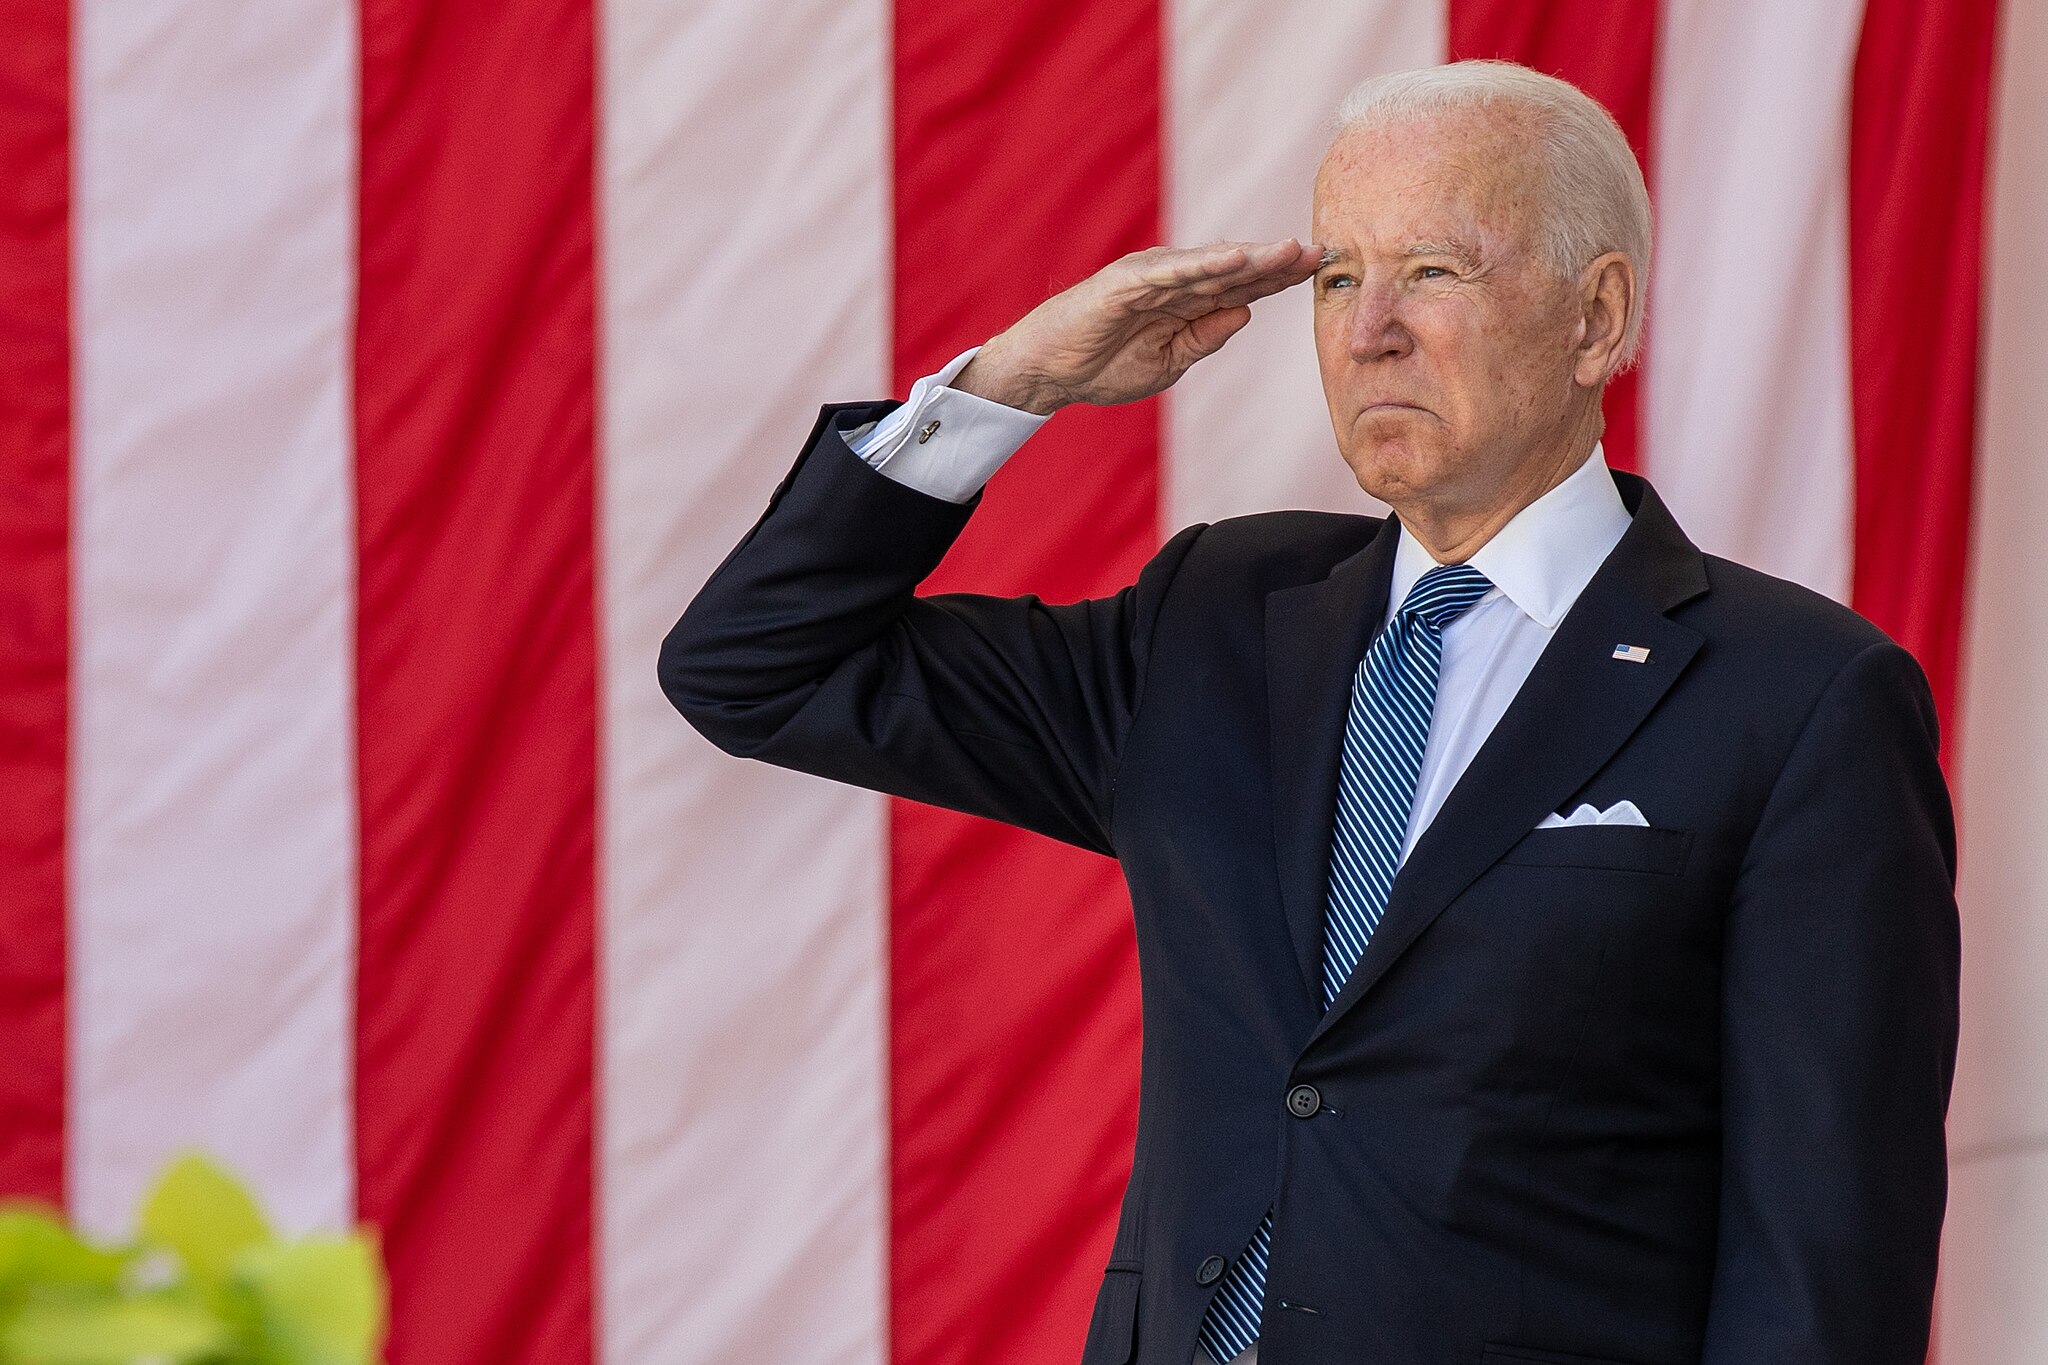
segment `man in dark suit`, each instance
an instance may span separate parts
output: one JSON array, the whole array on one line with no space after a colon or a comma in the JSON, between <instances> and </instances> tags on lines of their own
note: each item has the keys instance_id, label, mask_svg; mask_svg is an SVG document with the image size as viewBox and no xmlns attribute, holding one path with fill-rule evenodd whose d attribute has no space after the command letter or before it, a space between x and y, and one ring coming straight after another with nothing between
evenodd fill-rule
<instances>
[{"instance_id":1,"label":"man in dark suit","mask_svg":"<svg viewBox=\"0 0 2048 1365\"><path fill-rule=\"evenodd\" d=\"M1347 103L1315 186L1315 248L1288 242L1145 252L1113 264L918 386L908 403L829 406L766 511L665 640L661 684L695 726L730 752L1017 824L1119 859L1131 889L1143 982L1144 1058L1135 1164L1083 1354L1085 1365L1263 1360L1266 1365L1919 1365L1926 1350L1945 1184L1944 1119L1955 1047L1958 944L1952 823L1926 681L1908 654L1843 606L1694 548L1646 480L1607 469L1599 451L1601 389L1635 349L1649 258L1648 196L1619 129L1582 93L1517 67L1473 63L1368 81ZM1117 595L1073 604L913 592L971 516L985 475L1058 406L1157 393L1247 322L1252 300L1312 277L1322 380L1344 459L1394 518L1280 512L1185 528Z\"/></svg>"}]
</instances>

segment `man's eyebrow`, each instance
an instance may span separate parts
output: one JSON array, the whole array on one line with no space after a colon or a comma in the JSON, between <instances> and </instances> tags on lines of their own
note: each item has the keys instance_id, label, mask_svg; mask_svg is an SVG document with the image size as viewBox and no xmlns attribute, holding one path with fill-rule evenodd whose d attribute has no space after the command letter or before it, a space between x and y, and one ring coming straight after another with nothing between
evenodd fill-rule
<instances>
[{"instance_id":1,"label":"man's eyebrow","mask_svg":"<svg viewBox=\"0 0 2048 1365\"><path fill-rule=\"evenodd\" d=\"M1454 238L1414 241L1403 248L1401 255L1409 258L1427 256L1444 256L1452 258L1468 266L1477 266L1480 262L1480 254L1476 248L1467 242Z\"/></svg>"}]
</instances>

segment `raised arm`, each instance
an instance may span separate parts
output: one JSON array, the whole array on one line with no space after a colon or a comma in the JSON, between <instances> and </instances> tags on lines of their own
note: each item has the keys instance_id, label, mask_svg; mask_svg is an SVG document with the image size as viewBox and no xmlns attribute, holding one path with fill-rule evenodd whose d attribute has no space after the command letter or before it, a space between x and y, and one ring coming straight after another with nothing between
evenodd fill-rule
<instances>
[{"instance_id":1,"label":"raised arm","mask_svg":"<svg viewBox=\"0 0 2048 1365\"><path fill-rule=\"evenodd\" d=\"M845 434L889 413L889 403L828 407L763 516L714 573L663 642L659 677L666 696L693 725L727 752L1005 821L1108 854L1117 756L1144 687L1150 631L1177 567L1202 528L1181 532L1151 560L1136 583L1113 596L1066 605L972 594L914 595L980 502L939 498L894 475L886 452L872 464L850 451ZM1134 253L1052 299L982 348L954 386L1026 411L1049 412L1068 402L1128 402L1163 389L1245 324L1252 300L1308 278L1317 253L1291 242Z\"/></svg>"}]
</instances>

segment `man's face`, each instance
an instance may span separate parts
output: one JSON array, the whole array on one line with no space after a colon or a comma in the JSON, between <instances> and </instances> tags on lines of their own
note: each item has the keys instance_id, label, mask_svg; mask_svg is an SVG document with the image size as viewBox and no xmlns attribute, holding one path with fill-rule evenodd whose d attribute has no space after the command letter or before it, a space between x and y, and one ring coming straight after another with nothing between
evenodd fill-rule
<instances>
[{"instance_id":1,"label":"man's face","mask_svg":"<svg viewBox=\"0 0 2048 1365\"><path fill-rule=\"evenodd\" d=\"M1559 279L1539 255L1541 169L1515 114L1482 109L1345 133L1330 148L1315 179L1313 239L1333 254L1312 282L1320 373L1340 450L1364 491L1397 507L1422 501L1443 510L1489 507L1523 462L1566 443L1587 396L1572 380L1579 311L1573 286Z\"/></svg>"}]
</instances>

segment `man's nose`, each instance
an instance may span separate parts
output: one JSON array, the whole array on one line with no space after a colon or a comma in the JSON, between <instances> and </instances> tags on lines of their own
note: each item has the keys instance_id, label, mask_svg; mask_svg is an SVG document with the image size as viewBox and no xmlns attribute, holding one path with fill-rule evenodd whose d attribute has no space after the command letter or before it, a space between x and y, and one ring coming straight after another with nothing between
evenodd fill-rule
<instances>
[{"instance_id":1,"label":"man's nose","mask_svg":"<svg viewBox=\"0 0 2048 1365\"><path fill-rule=\"evenodd\" d=\"M1361 289L1349 320L1347 347L1352 360L1363 363L1405 355L1413 347L1413 338L1402 320L1398 297L1392 288Z\"/></svg>"}]
</instances>

